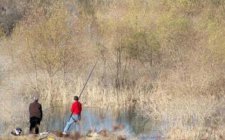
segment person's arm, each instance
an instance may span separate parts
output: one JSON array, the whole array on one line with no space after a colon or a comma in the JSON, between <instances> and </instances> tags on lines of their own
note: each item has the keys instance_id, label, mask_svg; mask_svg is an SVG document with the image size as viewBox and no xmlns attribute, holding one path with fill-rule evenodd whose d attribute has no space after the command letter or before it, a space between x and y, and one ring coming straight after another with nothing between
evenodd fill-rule
<instances>
[{"instance_id":1,"label":"person's arm","mask_svg":"<svg viewBox=\"0 0 225 140\"><path fill-rule=\"evenodd\" d=\"M40 112L41 116L40 117L42 118L40 118L42 121L43 114L42 107L40 103Z\"/></svg>"},{"instance_id":2,"label":"person's arm","mask_svg":"<svg viewBox=\"0 0 225 140\"><path fill-rule=\"evenodd\" d=\"M73 113L74 108L74 104L72 104L71 107L71 113Z\"/></svg>"}]
</instances>

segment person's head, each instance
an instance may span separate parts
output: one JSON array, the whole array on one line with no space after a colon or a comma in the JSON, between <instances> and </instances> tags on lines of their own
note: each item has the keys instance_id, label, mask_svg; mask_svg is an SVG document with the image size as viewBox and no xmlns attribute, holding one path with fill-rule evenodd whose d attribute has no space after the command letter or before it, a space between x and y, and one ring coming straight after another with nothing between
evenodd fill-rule
<instances>
[{"instance_id":1,"label":"person's head","mask_svg":"<svg viewBox=\"0 0 225 140\"><path fill-rule=\"evenodd\" d=\"M37 97L39 96L35 96L34 95L33 100L37 102L39 98Z\"/></svg>"},{"instance_id":2,"label":"person's head","mask_svg":"<svg viewBox=\"0 0 225 140\"><path fill-rule=\"evenodd\" d=\"M79 100L79 97L78 96L74 96L74 100L77 101Z\"/></svg>"}]
</instances>

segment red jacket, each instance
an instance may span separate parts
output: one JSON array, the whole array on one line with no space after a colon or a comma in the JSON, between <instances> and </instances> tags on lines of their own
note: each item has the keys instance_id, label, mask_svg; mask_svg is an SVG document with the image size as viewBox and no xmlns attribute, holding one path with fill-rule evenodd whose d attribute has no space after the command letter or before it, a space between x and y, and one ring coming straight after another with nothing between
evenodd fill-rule
<instances>
[{"instance_id":1,"label":"red jacket","mask_svg":"<svg viewBox=\"0 0 225 140\"><path fill-rule=\"evenodd\" d=\"M82 110L82 104L78 101L76 101L72 104L71 109L71 113L75 115L80 115L80 114Z\"/></svg>"}]
</instances>

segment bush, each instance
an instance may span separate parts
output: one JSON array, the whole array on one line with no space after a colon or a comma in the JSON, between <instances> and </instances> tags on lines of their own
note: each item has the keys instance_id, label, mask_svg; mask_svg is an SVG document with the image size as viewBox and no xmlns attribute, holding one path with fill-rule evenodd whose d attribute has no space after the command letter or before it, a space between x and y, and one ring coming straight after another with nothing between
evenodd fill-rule
<instances>
[{"instance_id":1,"label":"bush","mask_svg":"<svg viewBox=\"0 0 225 140\"><path fill-rule=\"evenodd\" d=\"M157 55L159 53L160 45L160 44L156 38L156 37L154 34L154 32L148 32L142 31L144 32L137 32L133 34L132 34L126 39L123 42L124 47L129 58L133 59L137 59L141 61L142 62L149 62L152 64L153 59L153 55Z\"/></svg>"}]
</instances>

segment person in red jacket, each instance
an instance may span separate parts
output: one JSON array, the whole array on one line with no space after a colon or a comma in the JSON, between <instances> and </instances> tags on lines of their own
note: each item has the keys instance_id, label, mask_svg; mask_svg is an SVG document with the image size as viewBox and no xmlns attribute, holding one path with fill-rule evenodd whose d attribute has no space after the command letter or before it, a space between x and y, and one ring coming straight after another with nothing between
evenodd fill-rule
<instances>
[{"instance_id":1,"label":"person in red jacket","mask_svg":"<svg viewBox=\"0 0 225 140\"><path fill-rule=\"evenodd\" d=\"M69 130L70 127L73 123L74 121L75 123L81 120L81 117L82 105L79 101L79 97L78 96L74 96L74 100L75 100L71 107L71 116L64 129L63 134L66 135L68 130Z\"/></svg>"}]
</instances>

